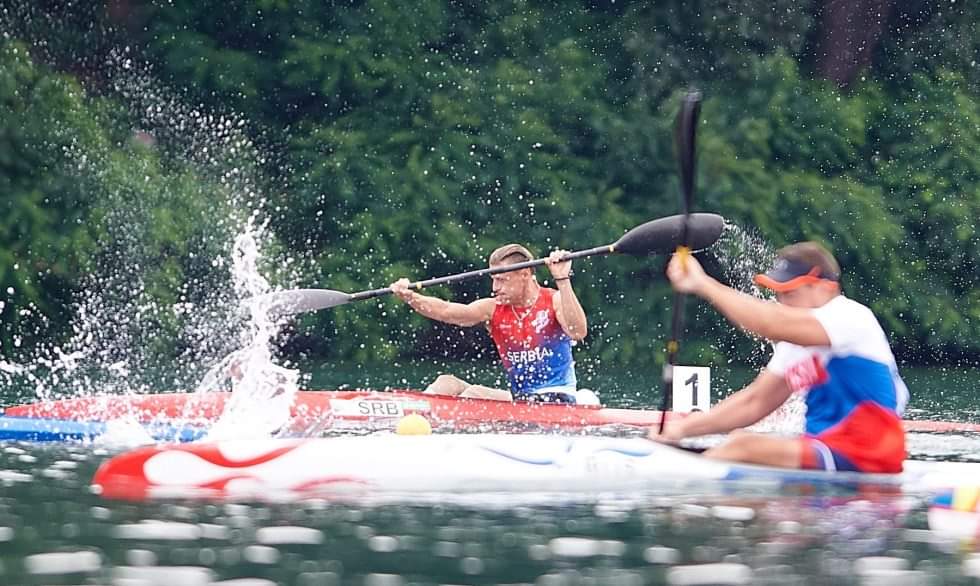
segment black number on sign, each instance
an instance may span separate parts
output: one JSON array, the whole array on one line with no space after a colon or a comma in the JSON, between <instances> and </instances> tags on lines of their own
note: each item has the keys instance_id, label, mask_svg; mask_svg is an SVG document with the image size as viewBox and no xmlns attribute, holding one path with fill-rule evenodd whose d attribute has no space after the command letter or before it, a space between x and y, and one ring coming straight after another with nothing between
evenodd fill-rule
<instances>
[{"instance_id":1,"label":"black number on sign","mask_svg":"<svg viewBox=\"0 0 980 586\"><path fill-rule=\"evenodd\" d=\"M690 385L692 389L692 406L697 408L698 401L698 397L697 393L698 387L698 374L699 373L695 372L684 382L685 386Z\"/></svg>"}]
</instances>

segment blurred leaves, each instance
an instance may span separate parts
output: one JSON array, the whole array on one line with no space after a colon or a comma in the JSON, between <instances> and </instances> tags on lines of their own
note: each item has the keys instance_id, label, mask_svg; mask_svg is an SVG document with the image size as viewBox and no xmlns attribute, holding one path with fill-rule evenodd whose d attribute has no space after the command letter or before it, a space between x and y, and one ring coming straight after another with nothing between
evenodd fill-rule
<instances>
[{"instance_id":1,"label":"blurred leaves","mask_svg":"<svg viewBox=\"0 0 980 586\"><path fill-rule=\"evenodd\" d=\"M801 239L821 239L834 249L845 268L845 292L875 308L903 356L919 360L980 355L980 300L975 282L980 249L975 224L980 214L980 118L976 87L976 9L958 3L947 9L919 0L896 12L871 68L845 91L808 73L820 2L533 3L516 0L488 3L431 0L412 4L253 0L231 10L219 3L138 2L125 36L155 64L161 78L213 112L238 111L273 150L267 183L288 186L269 193L274 228L289 254L314 260L309 285L351 291L385 286L402 275L416 280L482 267L491 249L519 240L541 255L554 248L579 249L612 242L628 228L680 208L671 133L679 94L694 84L706 94L700 130L697 209L715 211L777 246ZM200 185L214 184L207 173L121 141L111 122L111 96L89 97L69 75L45 72L6 51L0 74L0 142L0 178L6 209L0 224L0 281L48 308L79 282L79 256L91 255L108 199L99 194L127 193L145 202L150 227L139 244L158 257L160 272L149 289L155 298L170 299L195 266L188 258L220 254L215 243L203 244L195 215L214 215ZM663 260L618 258L576 262L576 288L591 318L592 334L578 353L616 364L661 361L671 298L661 277ZM486 355L490 346L479 328L462 333L428 322L391 299L328 310L304 319L305 329L328 340L322 352L367 361L414 353L439 356ZM758 343L732 331L711 312L690 302L688 360L710 363L757 352ZM70 141L76 153L98 148L116 162L95 180L57 156L58 145ZM432 293L466 302L488 294L488 284L470 282ZM175 206L137 185L147 175L181 203ZM744 260L733 256L707 261L721 275ZM35 280L38 264L59 283Z\"/></svg>"}]
</instances>

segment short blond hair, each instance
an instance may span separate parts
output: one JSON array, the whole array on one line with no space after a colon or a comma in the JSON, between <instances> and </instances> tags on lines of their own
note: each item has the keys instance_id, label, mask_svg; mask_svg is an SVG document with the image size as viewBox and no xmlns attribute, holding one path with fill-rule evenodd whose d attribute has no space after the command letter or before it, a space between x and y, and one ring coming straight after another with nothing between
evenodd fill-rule
<instances>
[{"instance_id":1,"label":"short blond hair","mask_svg":"<svg viewBox=\"0 0 980 586\"><path fill-rule=\"evenodd\" d=\"M527 248L519 244L511 243L502 246L493 251L489 258L489 265L509 264L527 261L534 260L534 256Z\"/></svg>"}]
</instances>

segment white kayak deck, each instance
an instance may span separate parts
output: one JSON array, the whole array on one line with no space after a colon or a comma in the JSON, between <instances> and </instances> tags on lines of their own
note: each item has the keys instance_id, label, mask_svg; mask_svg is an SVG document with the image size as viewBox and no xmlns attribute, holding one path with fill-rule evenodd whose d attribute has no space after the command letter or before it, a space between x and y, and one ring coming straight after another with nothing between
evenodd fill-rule
<instances>
[{"instance_id":1,"label":"white kayak deck","mask_svg":"<svg viewBox=\"0 0 980 586\"><path fill-rule=\"evenodd\" d=\"M296 440L243 440L141 448L120 455L103 464L92 483L106 495L139 498L192 492L208 496L229 497L266 497L273 494L468 492L598 492L739 483L769 486L796 484L863 486L878 485L898 488L905 492L922 492L974 482L980 484L980 463L908 461L902 474L870 474L791 470L714 461L687 451L643 439L579 436L441 434L425 436L382 435Z\"/></svg>"}]
</instances>

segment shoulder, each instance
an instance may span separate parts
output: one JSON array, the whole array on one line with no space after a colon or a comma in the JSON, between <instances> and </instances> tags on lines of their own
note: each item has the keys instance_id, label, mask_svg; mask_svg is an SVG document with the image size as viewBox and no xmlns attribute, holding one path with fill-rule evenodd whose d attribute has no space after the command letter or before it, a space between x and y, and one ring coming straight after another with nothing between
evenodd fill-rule
<instances>
[{"instance_id":1,"label":"shoulder","mask_svg":"<svg viewBox=\"0 0 980 586\"><path fill-rule=\"evenodd\" d=\"M862 353L870 352L876 354L887 350L887 342L883 330L874 314L870 308L852 299L839 295L823 306L813 310L814 315L824 328L827 333L835 352L844 350Z\"/></svg>"},{"instance_id":2,"label":"shoulder","mask_svg":"<svg viewBox=\"0 0 980 586\"><path fill-rule=\"evenodd\" d=\"M499 306L494 298L485 298L477 300L469 304L469 307L477 311L482 315L486 316L486 319L489 320Z\"/></svg>"},{"instance_id":3,"label":"shoulder","mask_svg":"<svg viewBox=\"0 0 980 586\"><path fill-rule=\"evenodd\" d=\"M843 295L839 295L822 306L812 310L813 314L832 338L834 333L839 330L854 331L871 329L873 330L880 329L878 322L871 309L866 306Z\"/></svg>"},{"instance_id":4,"label":"shoulder","mask_svg":"<svg viewBox=\"0 0 980 586\"><path fill-rule=\"evenodd\" d=\"M841 294L835 297L822 306L814 309L814 313L818 315L839 315L858 316L863 318L870 317L874 317L870 308Z\"/></svg>"},{"instance_id":5,"label":"shoulder","mask_svg":"<svg viewBox=\"0 0 980 586\"><path fill-rule=\"evenodd\" d=\"M494 309L499 305L494 297L489 297L476 300L470 305L477 307Z\"/></svg>"},{"instance_id":6,"label":"shoulder","mask_svg":"<svg viewBox=\"0 0 980 586\"><path fill-rule=\"evenodd\" d=\"M542 304L547 306L557 313L562 310L562 298L559 290L542 288L542 293L543 299Z\"/></svg>"}]
</instances>

